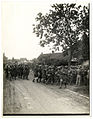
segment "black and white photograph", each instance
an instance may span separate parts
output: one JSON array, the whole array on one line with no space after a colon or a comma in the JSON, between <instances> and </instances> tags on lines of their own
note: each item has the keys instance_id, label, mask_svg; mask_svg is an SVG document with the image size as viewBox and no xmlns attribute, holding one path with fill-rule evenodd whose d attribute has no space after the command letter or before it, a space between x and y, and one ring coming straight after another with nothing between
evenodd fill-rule
<instances>
[{"instance_id":1,"label":"black and white photograph","mask_svg":"<svg viewBox=\"0 0 93 119\"><path fill-rule=\"evenodd\" d=\"M1 18L2 44L3 66L3 99L2 110L3 116L11 116L19 115L17 116L26 115L69 115L84 115L90 116L90 97L91 99L90 92L91 81L90 72L90 9L91 3L87 0L81 0L81 2L77 0L72 1L66 0L33 0L25 1L27 0L21 1L4 1L2 0L1 5Z\"/></svg>"}]
</instances>

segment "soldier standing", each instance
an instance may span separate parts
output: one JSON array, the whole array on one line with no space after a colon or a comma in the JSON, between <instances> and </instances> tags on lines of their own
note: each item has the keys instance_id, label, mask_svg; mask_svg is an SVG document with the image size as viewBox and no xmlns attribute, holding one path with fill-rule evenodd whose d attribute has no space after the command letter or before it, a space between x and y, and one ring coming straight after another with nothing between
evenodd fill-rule
<instances>
[{"instance_id":1,"label":"soldier standing","mask_svg":"<svg viewBox=\"0 0 93 119\"><path fill-rule=\"evenodd\" d=\"M63 84L63 80L64 74L63 70L61 69L59 73L60 74L59 77L60 83L60 87L59 88L61 89Z\"/></svg>"},{"instance_id":2,"label":"soldier standing","mask_svg":"<svg viewBox=\"0 0 93 119\"><path fill-rule=\"evenodd\" d=\"M77 71L76 84L76 85L80 85L81 81L80 68L79 66L77 70Z\"/></svg>"}]
</instances>

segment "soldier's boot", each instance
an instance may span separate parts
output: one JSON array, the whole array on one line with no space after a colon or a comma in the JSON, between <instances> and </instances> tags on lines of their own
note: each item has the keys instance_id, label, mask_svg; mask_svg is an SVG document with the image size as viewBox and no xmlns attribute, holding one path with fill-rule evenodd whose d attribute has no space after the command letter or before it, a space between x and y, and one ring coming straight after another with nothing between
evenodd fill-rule
<instances>
[{"instance_id":1,"label":"soldier's boot","mask_svg":"<svg viewBox=\"0 0 93 119\"><path fill-rule=\"evenodd\" d=\"M38 84L38 77L36 81L37 81Z\"/></svg>"},{"instance_id":2,"label":"soldier's boot","mask_svg":"<svg viewBox=\"0 0 93 119\"><path fill-rule=\"evenodd\" d=\"M35 78L31 81L34 82L35 82Z\"/></svg>"},{"instance_id":3,"label":"soldier's boot","mask_svg":"<svg viewBox=\"0 0 93 119\"><path fill-rule=\"evenodd\" d=\"M59 89L63 88L62 87L62 82L60 82L60 86Z\"/></svg>"},{"instance_id":4,"label":"soldier's boot","mask_svg":"<svg viewBox=\"0 0 93 119\"><path fill-rule=\"evenodd\" d=\"M29 80L28 77L27 75L27 80Z\"/></svg>"},{"instance_id":5,"label":"soldier's boot","mask_svg":"<svg viewBox=\"0 0 93 119\"><path fill-rule=\"evenodd\" d=\"M65 83L65 89L67 87L67 83Z\"/></svg>"}]
</instances>

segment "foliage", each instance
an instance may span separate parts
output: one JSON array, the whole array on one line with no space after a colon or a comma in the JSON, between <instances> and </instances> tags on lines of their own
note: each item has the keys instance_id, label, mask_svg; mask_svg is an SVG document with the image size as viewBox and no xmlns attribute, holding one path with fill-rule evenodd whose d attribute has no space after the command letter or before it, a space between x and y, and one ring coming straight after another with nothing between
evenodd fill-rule
<instances>
[{"instance_id":1,"label":"foliage","mask_svg":"<svg viewBox=\"0 0 93 119\"><path fill-rule=\"evenodd\" d=\"M85 7L81 7L81 5L77 6L76 4L53 4L51 10L49 12L44 15L42 13L38 13L37 17L36 18L37 23L34 26L33 31L41 40L40 39L40 44L43 48L45 45L52 44L53 44L53 49L58 50L61 48L62 51L67 50L69 47L69 56L70 54L69 63L70 63L72 58L73 52L74 51L76 47L73 47L75 43L75 46L80 38L80 33L81 35L85 32L88 36L89 34L89 8L84 6Z\"/></svg>"},{"instance_id":2,"label":"foliage","mask_svg":"<svg viewBox=\"0 0 93 119\"><path fill-rule=\"evenodd\" d=\"M82 56L84 60L89 60L90 55L89 48L89 36L85 34L83 35L82 44Z\"/></svg>"}]
</instances>

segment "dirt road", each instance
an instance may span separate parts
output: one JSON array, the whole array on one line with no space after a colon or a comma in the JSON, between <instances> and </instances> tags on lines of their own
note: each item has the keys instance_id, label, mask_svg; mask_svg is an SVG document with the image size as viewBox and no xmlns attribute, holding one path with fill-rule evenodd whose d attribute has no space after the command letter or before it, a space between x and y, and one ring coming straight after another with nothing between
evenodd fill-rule
<instances>
[{"instance_id":1,"label":"dirt road","mask_svg":"<svg viewBox=\"0 0 93 119\"><path fill-rule=\"evenodd\" d=\"M47 85L39 83L33 83L31 79L33 78L32 74L30 74L30 80L26 80L18 79L10 82L11 88L11 96L9 97L10 99L11 106L11 110L8 110L8 109L3 113L10 114L44 114L67 114L78 114L89 113L89 99L88 99L84 97L73 93L69 91L70 90L64 88L60 89L59 90L58 86Z\"/></svg>"}]
</instances>

